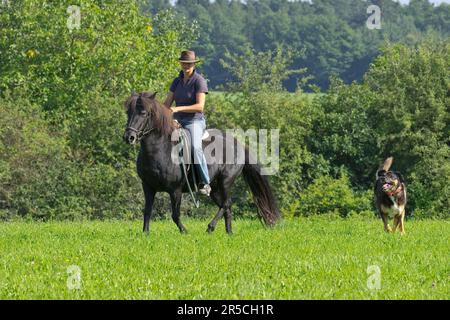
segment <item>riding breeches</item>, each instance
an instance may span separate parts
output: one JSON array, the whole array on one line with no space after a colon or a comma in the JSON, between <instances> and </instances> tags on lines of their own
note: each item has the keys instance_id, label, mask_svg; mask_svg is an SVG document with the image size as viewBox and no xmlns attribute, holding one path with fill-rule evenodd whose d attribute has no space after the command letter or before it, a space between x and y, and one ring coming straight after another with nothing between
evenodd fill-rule
<instances>
[{"instance_id":1,"label":"riding breeches","mask_svg":"<svg viewBox=\"0 0 450 320\"><path fill-rule=\"evenodd\" d=\"M202 145L202 138L206 125L205 118L203 117L200 119L196 119L194 118L186 120L178 120L182 126L190 132L192 149L194 164L198 170L200 174L201 179L203 183L208 184L210 183L210 181L206 159L203 152Z\"/></svg>"}]
</instances>

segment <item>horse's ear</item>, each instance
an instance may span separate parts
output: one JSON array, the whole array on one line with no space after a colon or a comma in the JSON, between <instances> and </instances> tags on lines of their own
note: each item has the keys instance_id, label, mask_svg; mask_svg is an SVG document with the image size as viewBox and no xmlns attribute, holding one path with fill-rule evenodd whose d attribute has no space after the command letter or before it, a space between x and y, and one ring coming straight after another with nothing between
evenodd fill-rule
<instances>
[{"instance_id":1,"label":"horse's ear","mask_svg":"<svg viewBox=\"0 0 450 320\"><path fill-rule=\"evenodd\" d=\"M154 100L156 98L157 92L154 92L150 97L150 99Z\"/></svg>"}]
</instances>

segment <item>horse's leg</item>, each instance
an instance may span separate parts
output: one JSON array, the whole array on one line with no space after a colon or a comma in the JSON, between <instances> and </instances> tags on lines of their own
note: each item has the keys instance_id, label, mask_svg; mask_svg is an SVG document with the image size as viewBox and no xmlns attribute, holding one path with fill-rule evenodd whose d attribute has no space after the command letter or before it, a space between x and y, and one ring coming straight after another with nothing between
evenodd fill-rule
<instances>
[{"instance_id":1,"label":"horse's leg","mask_svg":"<svg viewBox=\"0 0 450 320\"><path fill-rule=\"evenodd\" d=\"M171 202L172 210L172 218L175 223L178 227L181 233L187 233L186 229L181 222L180 217L180 207L181 203L182 193L181 189L178 189L170 193Z\"/></svg>"},{"instance_id":2,"label":"horse's leg","mask_svg":"<svg viewBox=\"0 0 450 320\"><path fill-rule=\"evenodd\" d=\"M217 223L220 218L225 214L225 220L227 233L231 234L231 209L230 211L231 204L231 200L229 194L233 183L236 177L236 175L225 177L221 176L216 180L217 182L212 186L211 197L214 202L219 206L219 210L213 219L208 225L207 231L210 233L214 230Z\"/></svg>"},{"instance_id":3,"label":"horse's leg","mask_svg":"<svg viewBox=\"0 0 450 320\"><path fill-rule=\"evenodd\" d=\"M151 217L153 202L156 192L152 189L144 182L142 184L144 192L145 198L144 218L144 222L143 231L144 232L148 234L149 232L149 225Z\"/></svg>"},{"instance_id":4,"label":"horse's leg","mask_svg":"<svg viewBox=\"0 0 450 320\"><path fill-rule=\"evenodd\" d=\"M224 217L225 223L226 231L230 236L232 233L232 228L231 224L232 220L232 214L231 210L232 202L230 195L231 189L234 182L236 178L241 171L243 167L233 167L231 171L228 172L228 176L225 177L223 181L223 194L225 195L224 200L225 200L223 204L224 212Z\"/></svg>"},{"instance_id":5,"label":"horse's leg","mask_svg":"<svg viewBox=\"0 0 450 320\"><path fill-rule=\"evenodd\" d=\"M219 219L222 217L224 210L223 208L219 208L219 209L215 216L212 220L208 225L207 233L212 233L215 229L215 227Z\"/></svg>"},{"instance_id":6,"label":"horse's leg","mask_svg":"<svg viewBox=\"0 0 450 320\"><path fill-rule=\"evenodd\" d=\"M225 221L225 225L226 231L230 236L232 233L232 229L231 222L232 218L231 209L231 204L232 203L228 204L225 210L225 215L224 213Z\"/></svg>"},{"instance_id":7,"label":"horse's leg","mask_svg":"<svg viewBox=\"0 0 450 320\"><path fill-rule=\"evenodd\" d=\"M215 216L208 225L207 233L208 232L209 233L213 232L218 221L223 216L224 210L222 204L223 206L222 187L222 179L223 178L219 177L216 183L212 184L212 189L210 195L211 199L216 203L219 208L219 209Z\"/></svg>"}]
</instances>

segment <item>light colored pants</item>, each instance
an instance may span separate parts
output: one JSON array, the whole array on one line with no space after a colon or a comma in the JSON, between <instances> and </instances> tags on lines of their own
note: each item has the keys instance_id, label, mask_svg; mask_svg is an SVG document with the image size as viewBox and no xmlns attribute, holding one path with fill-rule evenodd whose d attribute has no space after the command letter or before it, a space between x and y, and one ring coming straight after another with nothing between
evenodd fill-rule
<instances>
[{"instance_id":1,"label":"light colored pants","mask_svg":"<svg viewBox=\"0 0 450 320\"><path fill-rule=\"evenodd\" d=\"M181 125L190 132L191 137L192 151L193 156L194 160L194 164L199 172L203 183L209 184L210 182L206 159L203 152L202 145L202 138L204 131L206 128L205 118L204 117L200 119L178 120Z\"/></svg>"}]
</instances>

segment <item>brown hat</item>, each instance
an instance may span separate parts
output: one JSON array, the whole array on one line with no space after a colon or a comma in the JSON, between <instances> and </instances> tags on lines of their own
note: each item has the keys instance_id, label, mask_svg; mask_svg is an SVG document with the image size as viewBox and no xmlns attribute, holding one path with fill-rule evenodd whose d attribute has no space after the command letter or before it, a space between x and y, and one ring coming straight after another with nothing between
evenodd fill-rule
<instances>
[{"instance_id":1,"label":"brown hat","mask_svg":"<svg viewBox=\"0 0 450 320\"><path fill-rule=\"evenodd\" d=\"M191 63L195 63L200 61L197 59L194 51L186 50L188 51L182 51L179 60L180 62Z\"/></svg>"}]
</instances>

